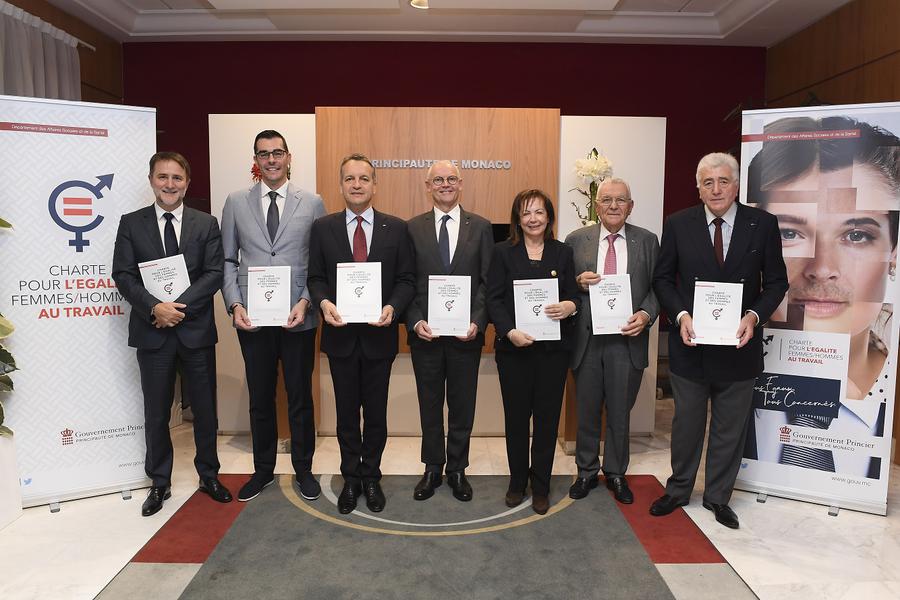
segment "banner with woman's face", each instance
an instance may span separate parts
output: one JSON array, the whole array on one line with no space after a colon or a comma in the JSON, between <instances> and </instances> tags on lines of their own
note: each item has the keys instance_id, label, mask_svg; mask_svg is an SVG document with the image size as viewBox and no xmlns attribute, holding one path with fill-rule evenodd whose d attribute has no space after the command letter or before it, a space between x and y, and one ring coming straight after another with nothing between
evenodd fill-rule
<instances>
[{"instance_id":1,"label":"banner with woman's face","mask_svg":"<svg viewBox=\"0 0 900 600\"><path fill-rule=\"evenodd\" d=\"M791 286L784 301L766 326L766 367L757 388L742 479L775 487L804 488L826 498L849 495L863 504L886 502L886 471L890 448L890 421L892 416L897 332L893 316L900 189L900 104L745 112L741 200L771 212L778 218L782 248ZM871 493L873 485L885 492Z\"/></svg>"}]
</instances>

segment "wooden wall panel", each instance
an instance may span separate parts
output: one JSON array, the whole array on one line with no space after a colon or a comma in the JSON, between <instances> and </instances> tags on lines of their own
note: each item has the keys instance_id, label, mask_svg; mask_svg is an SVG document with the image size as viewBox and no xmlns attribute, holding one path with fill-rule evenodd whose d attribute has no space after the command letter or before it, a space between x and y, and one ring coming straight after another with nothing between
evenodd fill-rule
<instances>
[{"instance_id":1,"label":"wooden wall panel","mask_svg":"<svg viewBox=\"0 0 900 600\"><path fill-rule=\"evenodd\" d=\"M96 51L82 46L78 48L81 68L82 88L82 100L87 101L122 104L124 98L123 69L123 51L122 44L99 31L79 19L68 14L43 0L7 0L12 4L34 15L77 38L95 47Z\"/></svg>"},{"instance_id":2,"label":"wooden wall panel","mask_svg":"<svg viewBox=\"0 0 900 600\"><path fill-rule=\"evenodd\" d=\"M879 100L871 95L879 92L876 72L887 76L888 80L897 80L899 71L888 72L888 67L877 63L896 57L900 50L900 3L896 0L857 0L848 4L801 32L767 50L766 97L771 106L797 105L796 97L801 105L806 99L808 90L820 90L823 84L835 78L843 78L852 71L875 69L866 79L871 82L865 87L850 88L849 82L841 84L857 96L852 102L873 102ZM816 95L822 100L831 103L844 102L821 94L817 91Z\"/></svg>"},{"instance_id":3,"label":"wooden wall panel","mask_svg":"<svg viewBox=\"0 0 900 600\"><path fill-rule=\"evenodd\" d=\"M316 130L317 190L324 196L327 212L334 212L345 207L340 194L338 167L343 156L359 151L373 160L446 160L507 160L511 162L511 169L462 169L463 186L461 203L468 210L476 213L495 223L508 223L511 204L514 197L521 189L540 188L554 196L558 186L559 171L560 115L556 109L454 108L360 107L317 107L316 112ZM431 202L424 185L427 167L419 166L413 168L377 168L377 189L374 205L379 210L407 219L430 208Z\"/></svg>"},{"instance_id":4,"label":"wooden wall panel","mask_svg":"<svg viewBox=\"0 0 900 600\"><path fill-rule=\"evenodd\" d=\"M900 97L900 51L888 57L861 67L784 97L767 103L769 108L801 106L806 105L810 92L822 101L832 104L844 104L897 101Z\"/></svg>"}]
</instances>

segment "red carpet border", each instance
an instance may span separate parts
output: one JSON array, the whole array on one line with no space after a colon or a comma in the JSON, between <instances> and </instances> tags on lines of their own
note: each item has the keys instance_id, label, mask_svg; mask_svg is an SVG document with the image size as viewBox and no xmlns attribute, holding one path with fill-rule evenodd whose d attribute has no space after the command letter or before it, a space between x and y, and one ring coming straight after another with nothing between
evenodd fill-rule
<instances>
[{"instance_id":1,"label":"red carpet border","mask_svg":"<svg viewBox=\"0 0 900 600\"><path fill-rule=\"evenodd\" d=\"M713 564L727 562L681 508L666 517L652 517L648 511L650 504L665 491L655 477L647 475L635 475L627 477L635 498L633 505L616 504L654 564ZM228 504L217 503L198 490L136 555L131 561L146 563L204 563L246 504L235 501ZM219 480L235 494L248 479L249 475L221 475ZM605 493L602 483L594 493Z\"/></svg>"}]
</instances>

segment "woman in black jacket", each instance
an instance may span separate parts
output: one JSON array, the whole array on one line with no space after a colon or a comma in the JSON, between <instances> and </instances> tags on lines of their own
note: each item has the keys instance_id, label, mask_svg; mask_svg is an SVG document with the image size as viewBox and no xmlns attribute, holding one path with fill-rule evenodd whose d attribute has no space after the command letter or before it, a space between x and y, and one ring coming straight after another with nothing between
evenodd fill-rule
<instances>
[{"instance_id":1,"label":"woman in black jacket","mask_svg":"<svg viewBox=\"0 0 900 600\"><path fill-rule=\"evenodd\" d=\"M532 508L539 514L545 514L549 508L549 484L555 450L560 412L575 319L570 318L579 309L572 248L553 238L554 209L548 196L539 189L521 191L514 200L511 212L510 238L495 247L487 281L487 305L490 318L496 328L495 358L497 362L504 408L507 451L511 481L504 501L511 507L519 505L525 498L525 490L530 478L532 489ZM557 341L536 341L534 337L516 327L513 281L547 278L558 280L559 302L543 306L543 313L560 324L561 339ZM529 466L529 425L533 419L533 432Z\"/></svg>"}]
</instances>

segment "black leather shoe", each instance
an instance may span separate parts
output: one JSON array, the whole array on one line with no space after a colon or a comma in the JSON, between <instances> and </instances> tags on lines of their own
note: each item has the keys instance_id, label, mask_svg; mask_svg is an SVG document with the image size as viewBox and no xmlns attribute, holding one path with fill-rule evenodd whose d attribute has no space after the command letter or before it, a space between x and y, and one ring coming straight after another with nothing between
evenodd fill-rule
<instances>
[{"instance_id":1,"label":"black leather shoe","mask_svg":"<svg viewBox=\"0 0 900 600\"><path fill-rule=\"evenodd\" d=\"M664 516L669 514L677 508L688 504L688 500L678 500L667 494L665 494L652 503L649 511L652 516Z\"/></svg>"},{"instance_id":2,"label":"black leather shoe","mask_svg":"<svg viewBox=\"0 0 900 600\"><path fill-rule=\"evenodd\" d=\"M622 504L632 504L634 500L633 494L628 485L624 476L606 476L606 487L613 492L615 499Z\"/></svg>"},{"instance_id":3,"label":"black leather shoe","mask_svg":"<svg viewBox=\"0 0 900 600\"><path fill-rule=\"evenodd\" d=\"M228 503L232 501L232 496L228 489L216 478L204 478L200 480L199 487L199 491L206 493L214 500L221 503Z\"/></svg>"},{"instance_id":4,"label":"black leather shoe","mask_svg":"<svg viewBox=\"0 0 900 600\"><path fill-rule=\"evenodd\" d=\"M352 484L345 482L337 502L338 509L341 514L346 514L350 513L356 508L358 498L362 492L360 484Z\"/></svg>"},{"instance_id":5,"label":"black leather shoe","mask_svg":"<svg viewBox=\"0 0 900 600\"><path fill-rule=\"evenodd\" d=\"M151 487L146 499L142 505L142 514L145 518L158 512L163 506L164 500L169 499L171 496L169 485L162 487Z\"/></svg>"},{"instance_id":6,"label":"black leather shoe","mask_svg":"<svg viewBox=\"0 0 900 600\"><path fill-rule=\"evenodd\" d=\"M366 504L369 510L373 512L381 512L385 506L386 500L380 485L379 481L370 481L363 484L363 492L366 498Z\"/></svg>"},{"instance_id":7,"label":"black leather shoe","mask_svg":"<svg viewBox=\"0 0 900 600\"><path fill-rule=\"evenodd\" d=\"M305 472L298 474L295 479L296 484L299 489L301 496L305 499L310 501L315 500L321 495L321 486L309 470Z\"/></svg>"},{"instance_id":8,"label":"black leather shoe","mask_svg":"<svg viewBox=\"0 0 900 600\"><path fill-rule=\"evenodd\" d=\"M547 513L550 505L548 496L535 494L534 493L532 501L532 507L535 513L542 515Z\"/></svg>"},{"instance_id":9,"label":"black leather shoe","mask_svg":"<svg viewBox=\"0 0 900 600\"><path fill-rule=\"evenodd\" d=\"M704 500L702 506L707 509L714 512L716 521L725 526L732 529L739 529L739 521L737 516L733 510L726 504L717 504L708 502Z\"/></svg>"},{"instance_id":10,"label":"black leather shoe","mask_svg":"<svg viewBox=\"0 0 900 600\"><path fill-rule=\"evenodd\" d=\"M526 495L524 490L518 490L508 489L505 496L505 502L506 506L512 508L520 505L525 499Z\"/></svg>"},{"instance_id":11,"label":"black leather shoe","mask_svg":"<svg viewBox=\"0 0 900 600\"><path fill-rule=\"evenodd\" d=\"M589 494L590 490L596 488L598 485L598 481L597 476L592 476L588 478L579 477L571 486L569 490L569 497L573 499L583 499Z\"/></svg>"},{"instance_id":12,"label":"black leather shoe","mask_svg":"<svg viewBox=\"0 0 900 600\"><path fill-rule=\"evenodd\" d=\"M418 501L426 500L434 495L434 490L442 485L442 477L441 473L430 471L426 471L415 487L414 492L414 499Z\"/></svg>"},{"instance_id":13,"label":"black leather shoe","mask_svg":"<svg viewBox=\"0 0 900 600\"><path fill-rule=\"evenodd\" d=\"M463 471L447 474L448 485L452 488L454 497L458 500L466 502L472 500L473 495L473 491Z\"/></svg>"},{"instance_id":14,"label":"black leather shoe","mask_svg":"<svg viewBox=\"0 0 900 600\"><path fill-rule=\"evenodd\" d=\"M254 473L248 481L241 488L238 493L238 502L246 502L258 496L264 488L274 483L274 475L270 474L267 475L258 473Z\"/></svg>"}]
</instances>

